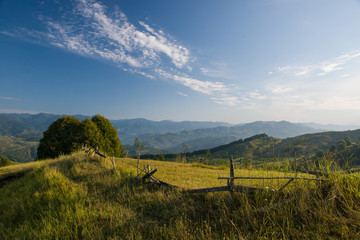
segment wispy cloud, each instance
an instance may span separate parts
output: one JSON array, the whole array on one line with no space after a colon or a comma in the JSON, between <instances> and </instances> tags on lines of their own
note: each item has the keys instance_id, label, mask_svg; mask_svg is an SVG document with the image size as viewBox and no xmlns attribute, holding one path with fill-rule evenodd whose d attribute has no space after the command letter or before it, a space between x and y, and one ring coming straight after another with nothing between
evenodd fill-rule
<instances>
[{"instance_id":1,"label":"wispy cloud","mask_svg":"<svg viewBox=\"0 0 360 240\"><path fill-rule=\"evenodd\" d=\"M248 92L248 96L253 99L259 100L263 100L267 99L267 96L264 95L259 93L258 91L254 91L249 93Z\"/></svg>"},{"instance_id":2,"label":"wispy cloud","mask_svg":"<svg viewBox=\"0 0 360 240\"><path fill-rule=\"evenodd\" d=\"M18 98L10 97L0 96L0 99L9 100L21 100Z\"/></svg>"},{"instance_id":3,"label":"wispy cloud","mask_svg":"<svg viewBox=\"0 0 360 240\"><path fill-rule=\"evenodd\" d=\"M224 82L204 80L191 76L192 66L189 66L195 59L188 48L181 44L171 36L160 29L156 29L143 21L139 21L135 24L131 23L123 12L117 8L110 9L98 1L92 0L75 0L71 10L60 7L59 10L63 18L53 19L41 13L38 19L44 23L46 31L34 31L26 29L9 31L3 33L12 36L26 35L34 39L38 38L41 43L46 42L56 47L84 56L104 60L115 64L123 70L135 73L150 79L163 78L172 80L195 91L215 98L217 103L233 105L236 101L236 97L230 96L229 89ZM225 64L218 63L199 69L205 76L219 79L232 78L232 74Z\"/></svg>"},{"instance_id":4,"label":"wispy cloud","mask_svg":"<svg viewBox=\"0 0 360 240\"><path fill-rule=\"evenodd\" d=\"M183 85L188 87L195 91L200 92L207 95L211 95L217 92L223 93L228 91L227 87L222 83L218 82L202 81L185 75L183 76L178 75L167 72L161 69L156 69L155 71L161 76L165 78L172 79L182 84Z\"/></svg>"},{"instance_id":5,"label":"wispy cloud","mask_svg":"<svg viewBox=\"0 0 360 240\"><path fill-rule=\"evenodd\" d=\"M318 63L309 65L299 66L289 65L278 67L276 68L277 72L284 73L293 76L297 77L320 76L324 76L332 72L342 70L346 67L345 64L354 59L360 57L360 51L358 50L356 51L349 52L332 59L328 60Z\"/></svg>"},{"instance_id":6,"label":"wispy cloud","mask_svg":"<svg viewBox=\"0 0 360 240\"><path fill-rule=\"evenodd\" d=\"M182 96L187 97L189 95L187 94L182 92L178 92L176 93Z\"/></svg>"},{"instance_id":7,"label":"wispy cloud","mask_svg":"<svg viewBox=\"0 0 360 240\"><path fill-rule=\"evenodd\" d=\"M36 111L23 110L15 109L0 109L0 113L16 113L20 114L22 113L37 114L41 112Z\"/></svg>"},{"instance_id":8,"label":"wispy cloud","mask_svg":"<svg viewBox=\"0 0 360 240\"><path fill-rule=\"evenodd\" d=\"M222 97L213 97L211 98L214 102L219 104L231 106L235 106L239 104L240 102L239 98L235 96L224 96Z\"/></svg>"},{"instance_id":9,"label":"wispy cloud","mask_svg":"<svg viewBox=\"0 0 360 240\"><path fill-rule=\"evenodd\" d=\"M201 71L203 75L214 78L227 79L232 79L236 78L236 74L230 69L226 63L220 62L215 62L213 63L212 63L208 66L204 67L206 66L201 67L200 70Z\"/></svg>"},{"instance_id":10,"label":"wispy cloud","mask_svg":"<svg viewBox=\"0 0 360 240\"><path fill-rule=\"evenodd\" d=\"M58 21L50 19L46 21L48 28L48 38L53 45L83 55L98 57L109 60L117 64L124 64L136 68L149 68L159 64L161 60L161 55L166 55L176 67L181 68L190 60L190 53L187 48L177 43L168 36L162 31L156 31L145 23L140 21L139 24L143 29L139 29L129 22L125 14L120 11L115 11L112 15L107 14L106 7L97 2L88 0L78 0L75 7L76 11L71 12L72 15L68 18L75 20L73 22L65 21Z\"/></svg>"}]
</instances>

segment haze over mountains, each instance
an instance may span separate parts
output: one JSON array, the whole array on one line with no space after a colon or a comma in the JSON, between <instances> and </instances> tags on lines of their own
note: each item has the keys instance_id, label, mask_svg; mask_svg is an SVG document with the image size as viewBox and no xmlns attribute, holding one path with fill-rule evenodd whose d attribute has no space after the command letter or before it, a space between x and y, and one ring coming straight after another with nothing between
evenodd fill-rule
<instances>
[{"instance_id":1,"label":"haze over mountains","mask_svg":"<svg viewBox=\"0 0 360 240\"><path fill-rule=\"evenodd\" d=\"M314 123L293 123L285 121L276 122L272 121L260 121L235 125L223 122L210 122L188 121L176 122L167 120L161 121L153 121L141 118L136 119L110 120L113 125L117 130L121 142L130 150L137 136L141 142L146 143L147 153L157 153L162 152L166 153L183 151L183 145L187 145L189 151L212 148L238 140L265 133L269 136L284 139L310 133L315 133L334 130L343 130L356 129L356 126L325 125ZM37 142L42 138L42 134L49 126L54 121L63 115L41 113L39 114L0 114L0 136L12 136L27 141ZM82 120L92 116L74 115L77 119Z\"/></svg>"}]
</instances>

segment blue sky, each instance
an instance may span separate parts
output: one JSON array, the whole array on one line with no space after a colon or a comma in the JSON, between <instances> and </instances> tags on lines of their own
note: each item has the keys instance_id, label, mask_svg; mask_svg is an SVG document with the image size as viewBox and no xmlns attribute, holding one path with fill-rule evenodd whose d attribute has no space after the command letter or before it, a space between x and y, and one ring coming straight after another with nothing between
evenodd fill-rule
<instances>
[{"instance_id":1,"label":"blue sky","mask_svg":"<svg viewBox=\"0 0 360 240\"><path fill-rule=\"evenodd\" d=\"M0 112L39 112L92 115L99 113L111 119L135 118L142 117L154 120L189 120L224 121L232 123L242 123L260 120L286 120L294 122L311 122L345 124L359 124L360 117L360 1L298 0L217 1L213 0L183 1L77 0L71 1L49 0L0 0Z\"/></svg>"}]
</instances>

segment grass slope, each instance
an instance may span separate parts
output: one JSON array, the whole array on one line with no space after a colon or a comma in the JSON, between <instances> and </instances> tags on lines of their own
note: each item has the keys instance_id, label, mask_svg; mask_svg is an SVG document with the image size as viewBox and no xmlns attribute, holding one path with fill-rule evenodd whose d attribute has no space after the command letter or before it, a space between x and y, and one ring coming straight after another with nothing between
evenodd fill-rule
<instances>
[{"instance_id":1,"label":"grass slope","mask_svg":"<svg viewBox=\"0 0 360 240\"><path fill-rule=\"evenodd\" d=\"M0 180L20 172L28 172L23 176L8 182L0 188L0 239L7 239L281 239L360 239L360 194L359 189L360 181L357 176L332 175L329 182L321 184L318 189L315 184L298 181L291 183L285 192L264 191L251 195L244 193L235 193L231 202L227 193L186 195L176 191L164 190L138 183L135 179L135 169L127 164L136 162L132 159L116 159L117 167L121 174L117 176L112 168L110 159L103 161L78 153L70 156L63 156L58 159L10 166L0 168ZM156 176L165 181L188 188L203 187L218 183L216 176L228 176L228 169L209 166L150 161L141 161L141 165L148 164L158 169ZM262 175L267 174L284 175L284 173L236 169L235 175L245 174ZM254 181L247 184L253 185Z\"/></svg>"}]
</instances>

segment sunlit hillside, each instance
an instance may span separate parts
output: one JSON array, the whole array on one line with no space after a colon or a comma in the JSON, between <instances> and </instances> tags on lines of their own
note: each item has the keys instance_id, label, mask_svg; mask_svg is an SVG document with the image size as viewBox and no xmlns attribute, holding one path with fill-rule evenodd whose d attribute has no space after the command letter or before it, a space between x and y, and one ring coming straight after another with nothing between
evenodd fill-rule
<instances>
[{"instance_id":1,"label":"sunlit hillside","mask_svg":"<svg viewBox=\"0 0 360 240\"><path fill-rule=\"evenodd\" d=\"M358 175L343 175L335 173L325 179L329 181L319 183L299 180L294 181L281 191L277 191L283 180L235 180L238 185L255 186L265 190L253 193L241 192L234 192L230 199L228 192L191 194L178 190L166 189L153 184L147 184L138 181L136 168L129 164L136 165L137 159L115 159L116 172L110 158L101 159L97 156L88 156L83 153L76 153L55 159L3 167L0 168L0 239L260 239L322 239L327 238L358 239L360 235L360 196L359 191L360 181ZM199 164L174 163L145 160L140 160L140 166L158 170L153 176L170 184L189 189L226 185L226 180L219 180L216 178L229 176L229 168L225 166L216 167ZM295 173L245 169L235 169L235 176L294 176ZM297 175L310 177L310 175Z\"/></svg>"}]
</instances>

